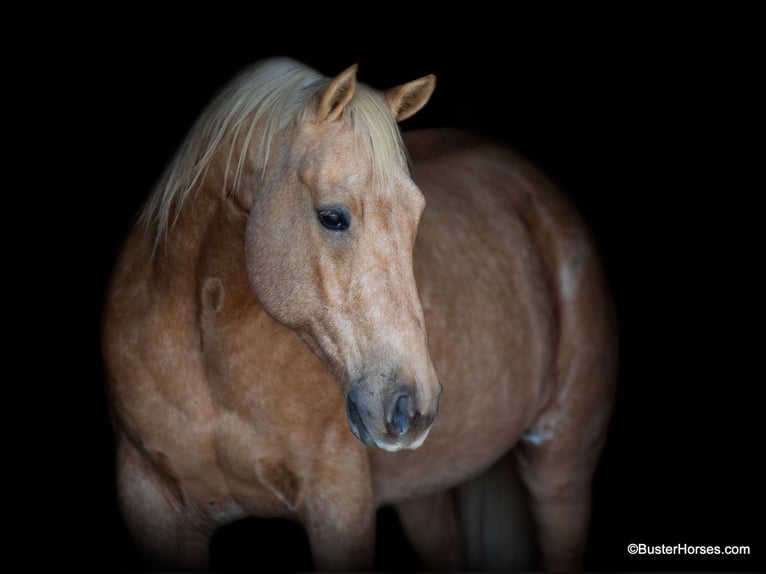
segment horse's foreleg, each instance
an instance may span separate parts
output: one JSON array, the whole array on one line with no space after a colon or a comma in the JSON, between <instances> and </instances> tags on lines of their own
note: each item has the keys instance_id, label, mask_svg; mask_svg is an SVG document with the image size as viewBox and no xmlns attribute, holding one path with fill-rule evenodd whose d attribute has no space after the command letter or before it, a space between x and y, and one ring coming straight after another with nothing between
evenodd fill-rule
<instances>
[{"instance_id":1,"label":"horse's foreleg","mask_svg":"<svg viewBox=\"0 0 766 574\"><path fill-rule=\"evenodd\" d=\"M185 519L182 500L178 497L171 480L161 475L144 456L127 440L123 438L118 443L117 476L118 498L123 516L132 538L142 558L149 566L166 569L205 569L208 564L209 538L212 532Z\"/></svg>"},{"instance_id":2,"label":"horse's foreleg","mask_svg":"<svg viewBox=\"0 0 766 574\"><path fill-rule=\"evenodd\" d=\"M371 504L363 513L359 508L350 512L340 503L323 502L328 504L315 506L313 512L304 519L304 525L309 539L315 568L324 571L366 571L372 568L374 556L375 526L375 511Z\"/></svg>"},{"instance_id":3,"label":"horse's foreleg","mask_svg":"<svg viewBox=\"0 0 766 574\"><path fill-rule=\"evenodd\" d=\"M321 473L325 480L312 482L299 511L301 519L308 536L316 569L328 571L368 571L373 567L376 516L366 458L362 465L335 463L336 468L327 469Z\"/></svg>"},{"instance_id":4,"label":"horse's foreleg","mask_svg":"<svg viewBox=\"0 0 766 574\"><path fill-rule=\"evenodd\" d=\"M395 507L405 534L424 564L429 570L452 571L462 570L463 564L463 549L462 538L451 493L445 491L440 493L399 503Z\"/></svg>"}]
</instances>

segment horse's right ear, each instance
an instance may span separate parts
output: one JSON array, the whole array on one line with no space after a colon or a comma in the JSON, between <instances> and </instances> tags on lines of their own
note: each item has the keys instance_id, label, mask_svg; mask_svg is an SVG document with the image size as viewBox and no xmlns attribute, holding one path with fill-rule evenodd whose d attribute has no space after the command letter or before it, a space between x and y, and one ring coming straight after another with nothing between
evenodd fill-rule
<instances>
[{"instance_id":1,"label":"horse's right ear","mask_svg":"<svg viewBox=\"0 0 766 574\"><path fill-rule=\"evenodd\" d=\"M333 121L339 118L343 110L354 95L356 88L356 76L358 65L354 64L335 77L325 89L321 96L317 112L317 116L320 122Z\"/></svg>"}]
</instances>

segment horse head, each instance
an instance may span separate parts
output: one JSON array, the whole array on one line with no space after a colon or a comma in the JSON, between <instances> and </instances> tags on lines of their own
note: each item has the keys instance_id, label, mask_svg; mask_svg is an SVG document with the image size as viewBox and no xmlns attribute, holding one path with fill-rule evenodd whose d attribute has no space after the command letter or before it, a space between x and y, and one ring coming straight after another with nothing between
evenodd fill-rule
<instances>
[{"instance_id":1,"label":"horse head","mask_svg":"<svg viewBox=\"0 0 766 574\"><path fill-rule=\"evenodd\" d=\"M428 435L437 413L441 387L429 356L424 318L413 272L413 250L420 218L425 205L425 198L411 177L397 122L415 114L429 99L436 82L431 75L380 93L357 82L355 65L333 79L320 79L304 86L300 112L273 137L268 165L258 180L257 189L241 186L237 196L248 213L245 236L248 279L263 308L277 321L296 331L338 380L344 392L349 425L354 435L366 444L391 451L418 448Z\"/></svg>"}]
</instances>

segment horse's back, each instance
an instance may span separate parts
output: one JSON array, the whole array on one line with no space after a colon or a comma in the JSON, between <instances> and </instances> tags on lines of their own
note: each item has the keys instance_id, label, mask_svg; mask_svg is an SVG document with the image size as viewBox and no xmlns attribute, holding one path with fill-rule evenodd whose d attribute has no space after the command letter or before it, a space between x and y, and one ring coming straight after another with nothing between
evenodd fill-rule
<instances>
[{"instance_id":1,"label":"horse's back","mask_svg":"<svg viewBox=\"0 0 766 574\"><path fill-rule=\"evenodd\" d=\"M415 261L418 284L425 309L431 309L428 322L429 334L437 345L446 324L463 321L474 324L477 331L497 330L510 338L508 344L531 347L532 362L545 363L561 341L562 322L572 309L590 305L600 307L605 321L611 321L612 306L593 239L576 208L551 180L531 164L510 149L466 132L440 129L409 132L405 137L413 162L413 176L426 197L427 203L419 231ZM454 340L465 339L460 333L451 333ZM441 313L433 312L435 304Z\"/></svg>"}]
</instances>

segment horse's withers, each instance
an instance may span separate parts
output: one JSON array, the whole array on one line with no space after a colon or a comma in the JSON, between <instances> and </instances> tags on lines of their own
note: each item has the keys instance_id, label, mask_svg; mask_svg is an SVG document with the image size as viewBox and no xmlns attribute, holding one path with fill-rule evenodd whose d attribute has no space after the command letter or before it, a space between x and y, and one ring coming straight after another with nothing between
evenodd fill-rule
<instances>
[{"instance_id":1,"label":"horse's withers","mask_svg":"<svg viewBox=\"0 0 766 574\"><path fill-rule=\"evenodd\" d=\"M245 237L249 283L262 305L276 320L295 330L338 379L345 393L349 425L354 435L366 444L391 451L421 446L436 417L441 388L428 352L424 318L414 278L412 255L419 222L425 203L422 194L410 177L396 122L425 104L434 86L432 76L391 90L384 99L363 87L357 91L354 67L333 80L316 98L314 110L281 135L292 150L289 156L276 157L260 187L239 193L251 194L242 202L250 207ZM379 147L369 150L369 161L360 161L360 151L373 142ZM354 110L345 109L356 91ZM362 114L366 122L351 121Z\"/></svg>"}]
</instances>

